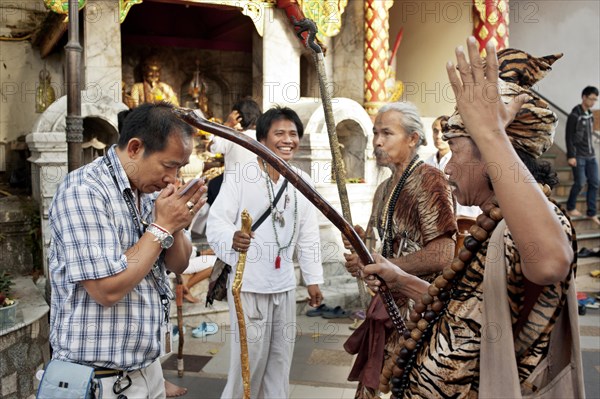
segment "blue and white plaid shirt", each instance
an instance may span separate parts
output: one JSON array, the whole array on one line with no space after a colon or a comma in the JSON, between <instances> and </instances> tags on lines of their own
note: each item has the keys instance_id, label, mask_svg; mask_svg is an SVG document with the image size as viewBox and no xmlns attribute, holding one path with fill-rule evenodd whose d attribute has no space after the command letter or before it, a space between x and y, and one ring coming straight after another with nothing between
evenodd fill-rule
<instances>
[{"instance_id":1,"label":"blue and white plaid shirt","mask_svg":"<svg viewBox=\"0 0 600 399\"><path fill-rule=\"evenodd\" d=\"M102 157L69 174L58 189L49 211L51 238L49 250L49 266L52 289L50 326L50 339L54 358L114 369L133 370L145 367L152 363L160 354L160 328L165 318L158 289L167 290L165 268L161 257L153 269L136 287L114 306L105 307L94 301L84 288L80 281L109 277L124 271L128 266L128 260L124 253L137 242L143 232L142 225L136 226L123 197L123 191L132 189L113 146L106 155L112 163L118 184L117 188ZM150 223L156 194L141 195L140 201L141 219Z\"/></svg>"}]
</instances>

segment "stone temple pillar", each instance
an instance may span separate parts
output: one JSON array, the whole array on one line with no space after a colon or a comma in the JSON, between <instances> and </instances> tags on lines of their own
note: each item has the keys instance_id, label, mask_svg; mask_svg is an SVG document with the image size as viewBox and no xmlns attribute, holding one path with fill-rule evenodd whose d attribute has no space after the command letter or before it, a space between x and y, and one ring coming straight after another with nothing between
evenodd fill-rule
<instances>
[{"instance_id":1,"label":"stone temple pillar","mask_svg":"<svg viewBox=\"0 0 600 399\"><path fill-rule=\"evenodd\" d=\"M300 97L300 57L302 50L300 41L295 37L293 28L289 22L284 11L265 4L263 20L263 30L262 49L257 52L263 57L260 61L262 68L262 76L252 76L263 84L256 94L262 93L262 109L266 110L275 104L288 104L297 102ZM256 40L254 45L258 44Z\"/></svg>"},{"instance_id":2,"label":"stone temple pillar","mask_svg":"<svg viewBox=\"0 0 600 399\"><path fill-rule=\"evenodd\" d=\"M119 1L93 0L88 0L84 11L84 20L83 29L84 33L82 62L84 69L84 79L82 83L82 102L91 102L104 97L109 97L119 104L122 100L122 84L121 39L119 5Z\"/></svg>"},{"instance_id":3,"label":"stone temple pillar","mask_svg":"<svg viewBox=\"0 0 600 399\"><path fill-rule=\"evenodd\" d=\"M29 160L31 164L32 185L34 198L40 206L42 229L44 242L43 248L44 270L44 275L48 277L47 250L50 239L48 224L48 213L51 202L59 184L60 184L67 173L67 153L66 132L36 132L28 134L26 138L27 144L31 154Z\"/></svg>"},{"instance_id":4,"label":"stone temple pillar","mask_svg":"<svg viewBox=\"0 0 600 399\"><path fill-rule=\"evenodd\" d=\"M385 84L388 59L389 45L389 9L393 4L393 0L365 0L365 62L364 66L365 72L364 106L369 115L375 115L380 107L385 103L387 97Z\"/></svg>"}]
</instances>

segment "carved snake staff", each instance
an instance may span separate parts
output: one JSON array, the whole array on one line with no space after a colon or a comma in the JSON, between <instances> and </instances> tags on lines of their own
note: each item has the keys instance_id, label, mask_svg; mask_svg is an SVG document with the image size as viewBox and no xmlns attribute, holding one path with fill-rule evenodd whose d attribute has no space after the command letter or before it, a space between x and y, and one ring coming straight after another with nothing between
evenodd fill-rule
<instances>
[{"instance_id":1,"label":"carved snake staff","mask_svg":"<svg viewBox=\"0 0 600 399\"><path fill-rule=\"evenodd\" d=\"M244 399L250 399L250 368L249 363L245 319L243 311L242 302L240 296L242 285L243 276L247 254L246 252L240 252L232 287L232 293L234 300L239 329L241 364L242 377L244 390ZM252 218L245 208L241 215L242 224L241 231L247 234L251 234Z\"/></svg>"},{"instance_id":2,"label":"carved snake staff","mask_svg":"<svg viewBox=\"0 0 600 399\"><path fill-rule=\"evenodd\" d=\"M327 201L300 176L292 170L289 164L283 160L262 144L246 135L219 124L208 121L190 109L180 108L174 108L173 112L181 119L192 126L216 135L243 147L257 155L275 169L285 178L331 221L334 226L339 229L352 245L357 254L365 265L374 263L373 259L363 242L350 223L343 218L336 209L331 206ZM399 334L403 333L406 329L400 313L391 293L384 280L377 276L381 284L379 291L388 314Z\"/></svg>"},{"instance_id":3,"label":"carved snake staff","mask_svg":"<svg viewBox=\"0 0 600 399\"><path fill-rule=\"evenodd\" d=\"M336 131L332 108L331 98L324 59L324 54L322 48L316 41L316 36L318 29L315 23L311 19L305 18L299 21L294 21L294 27L298 28L296 34L301 41L304 41L303 33L308 32L305 45L310 48L314 53L314 58L316 66L320 92L322 102L332 158L332 168L337 187L343 215L346 220L352 225L352 219L346 185L346 172L343 161L338 138ZM367 293L364 283L360 277L356 277L361 305L363 309L367 307L371 298Z\"/></svg>"}]
</instances>

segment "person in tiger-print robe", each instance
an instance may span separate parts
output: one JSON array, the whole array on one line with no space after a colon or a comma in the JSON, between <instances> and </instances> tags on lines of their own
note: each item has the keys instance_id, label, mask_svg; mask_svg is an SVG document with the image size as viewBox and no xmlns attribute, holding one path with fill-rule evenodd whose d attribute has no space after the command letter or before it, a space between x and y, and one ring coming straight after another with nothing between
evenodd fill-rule
<instances>
[{"instance_id":1,"label":"person in tiger-print robe","mask_svg":"<svg viewBox=\"0 0 600 399\"><path fill-rule=\"evenodd\" d=\"M366 234L372 235L374 229L379 233L380 245L379 252L390 259L395 265L412 274L431 280L446 266L450 264L454 253L456 226L451 189L443 173L436 168L415 159L418 147L425 142L424 129L416 107L409 103L391 103L381 108L375 120L373 144L378 165L389 167L393 174L379 186L374 195L372 211ZM349 353L359 353L349 379L360 381L356 397L363 398L377 397L379 381L384 359L389 357L397 345L398 336L391 326L379 297L375 296L370 304L365 322L352 334L345 346ZM362 265L356 254L345 254L347 270L355 276ZM413 304L403 295L394 295L401 312L406 319ZM406 180L397 197L393 195L400 181ZM389 220L388 213L392 209L393 217ZM363 230L357 226L357 230L365 235ZM391 230L387 225L391 219ZM388 245L387 250L384 244L387 239Z\"/></svg>"},{"instance_id":2,"label":"person in tiger-print robe","mask_svg":"<svg viewBox=\"0 0 600 399\"><path fill-rule=\"evenodd\" d=\"M453 154L446 171L459 203L466 205L478 205L484 210L497 200L507 225L503 232L508 300L513 330L518 331L514 341L518 375L523 389L525 380L547 354L549 340L558 316L564 309L567 290L572 282L576 259L573 247L574 231L563 210L548 200L536 182L552 186L559 182L549 163L538 163L537 159L552 143L557 116L550 111L547 104L528 89L549 71L552 64L560 55L537 58L518 50L509 49L500 51L497 56L493 45L488 45L485 63L480 57L475 39L471 37L467 42L469 58L460 47L456 51L458 66L449 63L446 68L457 99L457 111L443 128ZM402 396L408 398L478 398L480 388L480 350L483 330L482 321L483 278L489 242L488 238L465 269L463 277L456 281L447 309L433 325L432 333L423 342L409 375L409 384ZM391 287L417 301L428 289L429 283L397 268L384 258L376 256L375 264L366 266L361 273L371 288L376 292L380 283L368 275L378 274ZM534 304L530 312L524 311L525 303Z\"/></svg>"}]
</instances>

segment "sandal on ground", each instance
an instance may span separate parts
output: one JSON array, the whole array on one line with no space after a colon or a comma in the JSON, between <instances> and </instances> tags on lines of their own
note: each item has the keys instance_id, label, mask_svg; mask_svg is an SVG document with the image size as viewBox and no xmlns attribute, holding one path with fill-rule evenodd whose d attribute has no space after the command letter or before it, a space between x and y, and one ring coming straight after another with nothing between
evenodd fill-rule
<instances>
[{"instance_id":1,"label":"sandal on ground","mask_svg":"<svg viewBox=\"0 0 600 399\"><path fill-rule=\"evenodd\" d=\"M365 311L363 310L357 310L350 315L350 318L354 320L358 319L359 320L364 320L366 317Z\"/></svg>"},{"instance_id":2,"label":"sandal on ground","mask_svg":"<svg viewBox=\"0 0 600 399\"><path fill-rule=\"evenodd\" d=\"M177 325L173 325L172 330L172 338L173 342L178 342L179 338L179 329ZM184 325L183 328L183 332L185 336L186 331L186 327Z\"/></svg>"},{"instance_id":3,"label":"sandal on ground","mask_svg":"<svg viewBox=\"0 0 600 399\"><path fill-rule=\"evenodd\" d=\"M312 317L322 316L325 312L329 312L333 310L333 308L331 308L324 304L322 304L316 308L308 310L306 313L307 316Z\"/></svg>"},{"instance_id":4,"label":"sandal on ground","mask_svg":"<svg viewBox=\"0 0 600 399\"><path fill-rule=\"evenodd\" d=\"M322 317L328 319L342 318L346 318L349 317L350 313L342 308L341 306L337 306L333 309L332 309L328 312L323 313Z\"/></svg>"},{"instance_id":5,"label":"sandal on ground","mask_svg":"<svg viewBox=\"0 0 600 399\"><path fill-rule=\"evenodd\" d=\"M192 336L195 338L201 338L210 335L212 335L217 333L219 328L217 324L212 322L202 322L199 327L196 328L192 330Z\"/></svg>"},{"instance_id":6,"label":"sandal on ground","mask_svg":"<svg viewBox=\"0 0 600 399\"><path fill-rule=\"evenodd\" d=\"M365 320L355 319L354 318L354 323L349 326L348 328L351 330L356 330L364 321Z\"/></svg>"}]
</instances>

